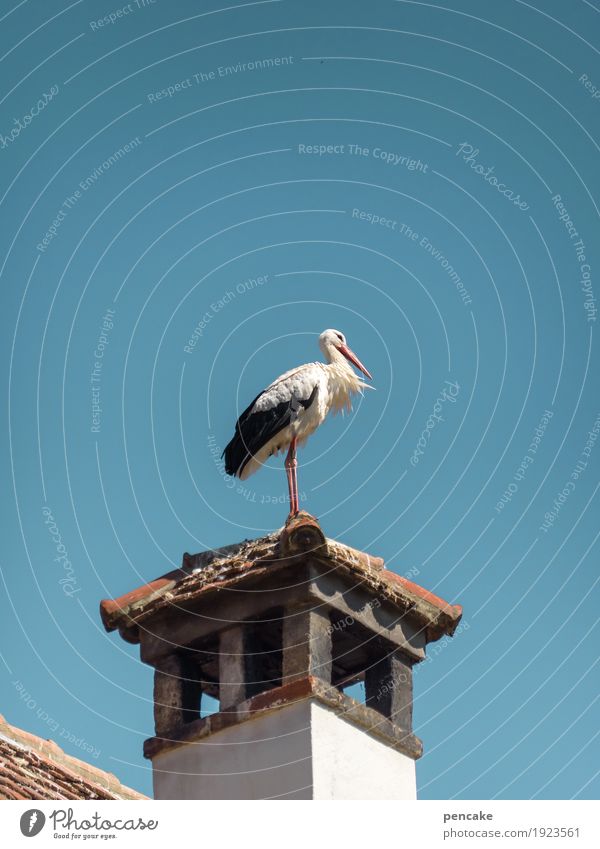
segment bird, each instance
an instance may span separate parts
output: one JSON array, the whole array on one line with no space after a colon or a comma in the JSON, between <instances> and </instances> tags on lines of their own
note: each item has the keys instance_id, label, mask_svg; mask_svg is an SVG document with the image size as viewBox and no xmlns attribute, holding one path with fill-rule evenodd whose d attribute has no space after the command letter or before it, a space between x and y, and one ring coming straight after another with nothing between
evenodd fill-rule
<instances>
[{"instance_id":1,"label":"bird","mask_svg":"<svg viewBox=\"0 0 600 849\"><path fill-rule=\"evenodd\" d=\"M260 468L269 457L287 451L285 466L289 492L290 511L288 519L299 513L297 474L297 446L303 446L308 438L323 422L329 413L336 413L344 409L350 410L352 396L373 387L363 381L352 368L353 365L371 381L372 375L348 346L344 334L334 329L327 329L319 335L319 346L327 362L311 362L292 369L281 375L258 394L237 420L234 435L223 451L225 472L229 475L245 480Z\"/></svg>"}]
</instances>

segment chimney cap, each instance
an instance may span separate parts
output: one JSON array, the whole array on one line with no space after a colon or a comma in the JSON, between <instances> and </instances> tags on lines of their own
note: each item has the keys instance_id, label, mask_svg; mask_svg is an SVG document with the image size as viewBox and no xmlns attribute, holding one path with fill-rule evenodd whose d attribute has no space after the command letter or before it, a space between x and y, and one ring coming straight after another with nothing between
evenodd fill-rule
<instances>
[{"instance_id":1,"label":"chimney cap","mask_svg":"<svg viewBox=\"0 0 600 849\"><path fill-rule=\"evenodd\" d=\"M303 511L289 519L281 530L260 538L194 554L184 554L182 566L120 597L102 600L100 604L101 619L107 631L119 630L124 640L139 644L139 625L150 617L172 605L183 608L200 596L242 584L249 575L268 574L308 556L335 571L349 574L376 595L404 612L409 611L426 633L428 643L446 634L453 635L462 615L462 606L451 604L400 575L384 568L384 560L330 539L326 538L316 518Z\"/></svg>"}]
</instances>

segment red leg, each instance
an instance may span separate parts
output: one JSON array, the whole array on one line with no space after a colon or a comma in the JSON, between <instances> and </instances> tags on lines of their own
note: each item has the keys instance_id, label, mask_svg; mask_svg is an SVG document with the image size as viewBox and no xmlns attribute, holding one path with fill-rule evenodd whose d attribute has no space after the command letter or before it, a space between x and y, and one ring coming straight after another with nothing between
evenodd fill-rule
<instances>
[{"instance_id":1,"label":"red leg","mask_svg":"<svg viewBox=\"0 0 600 849\"><path fill-rule=\"evenodd\" d=\"M291 442L285 462L286 474L287 474L290 503L290 516L297 515L299 508L298 499L297 476L297 470L296 447L297 441L295 437Z\"/></svg>"},{"instance_id":2,"label":"red leg","mask_svg":"<svg viewBox=\"0 0 600 849\"><path fill-rule=\"evenodd\" d=\"M296 458L296 439L294 439L292 444L293 448L292 473L292 479L294 499L294 515L299 512L299 500L298 493L297 472L298 462Z\"/></svg>"}]
</instances>

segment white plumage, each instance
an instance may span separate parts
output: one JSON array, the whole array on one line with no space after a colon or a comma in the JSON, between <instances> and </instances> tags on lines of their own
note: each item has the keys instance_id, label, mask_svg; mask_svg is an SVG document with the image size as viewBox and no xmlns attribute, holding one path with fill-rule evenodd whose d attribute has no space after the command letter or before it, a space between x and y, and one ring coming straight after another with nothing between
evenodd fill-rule
<instances>
[{"instance_id":1,"label":"white plumage","mask_svg":"<svg viewBox=\"0 0 600 849\"><path fill-rule=\"evenodd\" d=\"M288 449L286 464L290 494L290 514L298 512L296 445L302 445L331 412L335 413L343 408L350 409L352 395L370 387L359 378L349 363L353 363L371 380L371 375L348 347L343 333L329 328L320 335L319 344L328 363L315 362L306 364L284 373L259 394L238 419L234 436L224 451L226 472L244 480L256 471L268 457Z\"/></svg>"}]
</instances>

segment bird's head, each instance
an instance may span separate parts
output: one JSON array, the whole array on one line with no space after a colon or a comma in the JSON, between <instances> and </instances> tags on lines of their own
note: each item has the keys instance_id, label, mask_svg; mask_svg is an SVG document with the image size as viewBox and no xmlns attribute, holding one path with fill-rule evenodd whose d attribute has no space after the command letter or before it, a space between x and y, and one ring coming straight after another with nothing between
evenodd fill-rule
<instances>
[{"instance_id":1,"label":"bird's head","mask_svg":"<svg viewBox=\"0 0 600 849\"><path fill-rule=\"evenodd\" d=\"M358 358L348 346L344 334L334 329L327 329L320 334L319 339L319 344L322 351L328 362L332 362L340 354L360 370L367 378L372 379L372 376Z\"/></svg>"}]
</instances>

